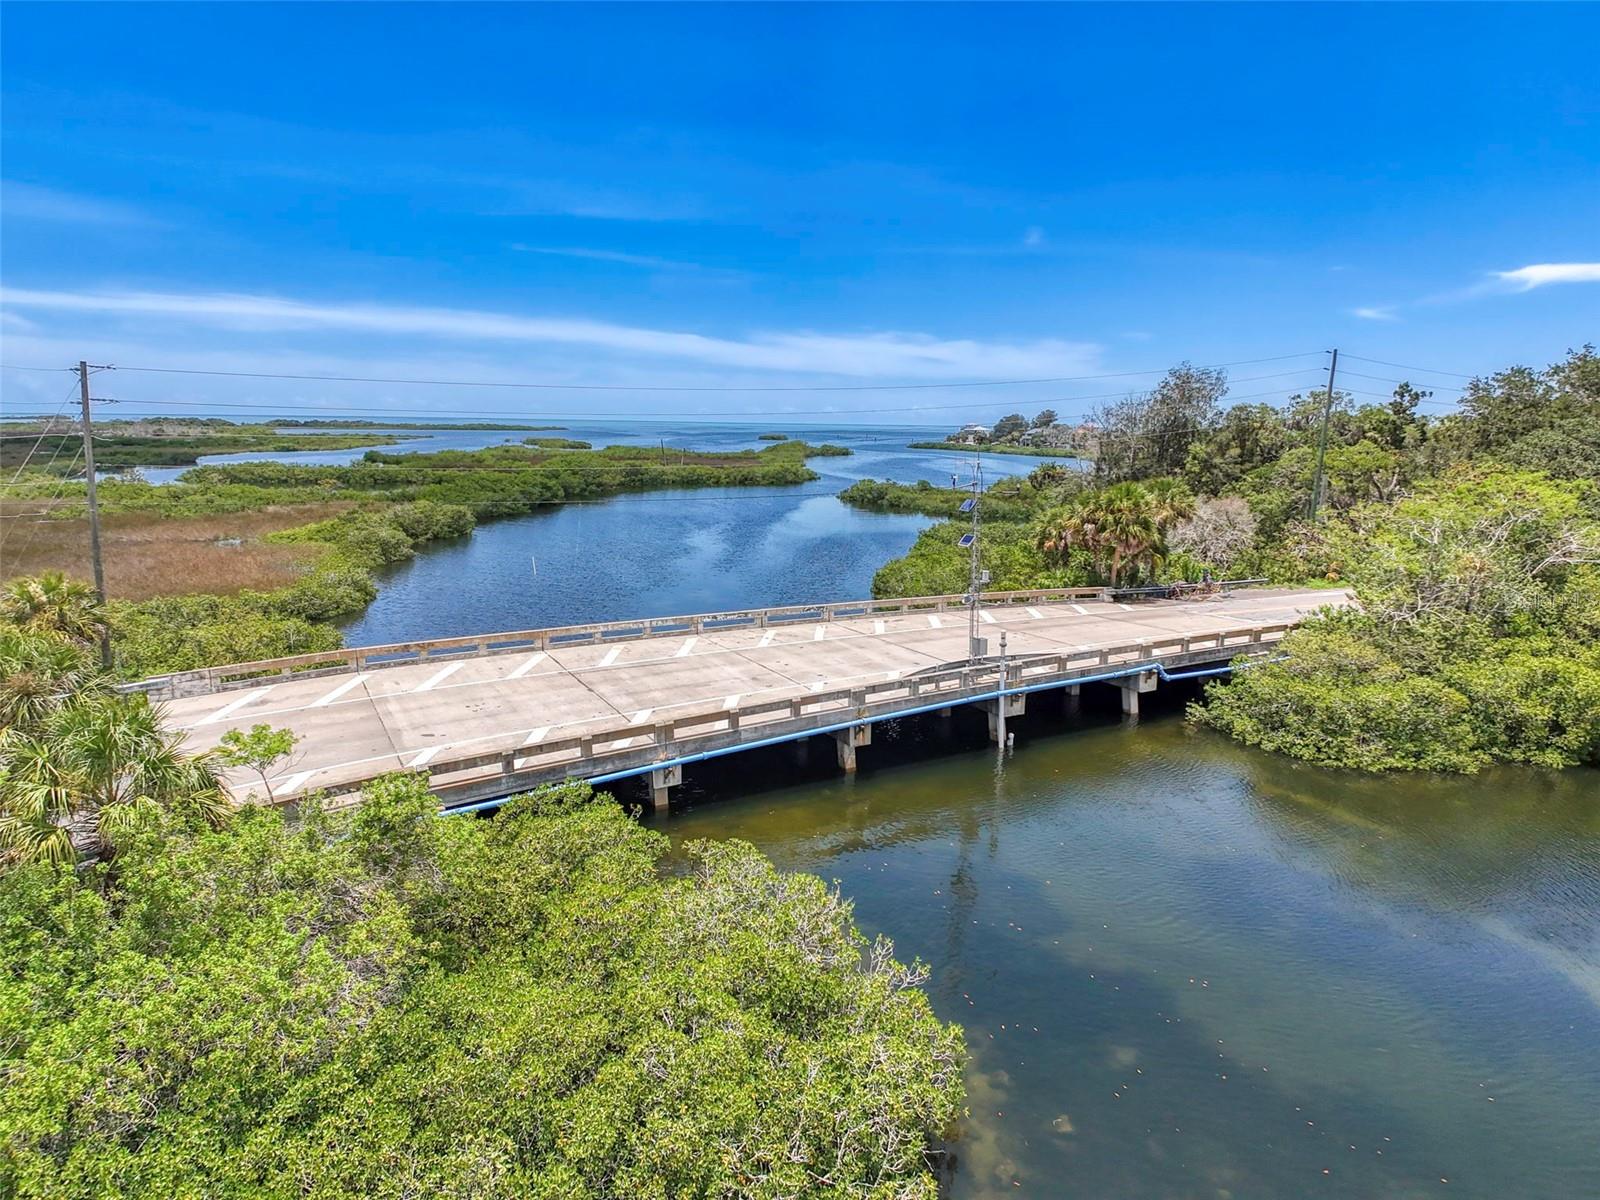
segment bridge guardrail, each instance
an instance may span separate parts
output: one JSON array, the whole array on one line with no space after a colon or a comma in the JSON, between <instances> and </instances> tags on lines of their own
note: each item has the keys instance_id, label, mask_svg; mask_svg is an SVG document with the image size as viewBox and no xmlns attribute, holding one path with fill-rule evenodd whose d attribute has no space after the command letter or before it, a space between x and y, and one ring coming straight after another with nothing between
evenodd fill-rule
<instances>
[{"instance_id":1,"label":"bridge guardrail","mask_svg":"<svg viewBox=\"0 0 1600 1200\"><path fill-rule=\"evenodd\" d=\"M877 600L849 601L603 622L340 649L170 673L123 686L122 691L145 693L157 700L175 699L253 686L270 677L313 678L320 674L381 669L387 667L596 643L709 632L748 626L758 628L906 612L935 612L966 608L965 594ZM981 603L989 605L1022 605L1086 599L1104 599L1108 590L1100 586L982 593Z\"/></svg>"},{"instance_id":2,"label":"bridge guardrail","mask_svg":"<svg viewBox=\"0 0 1600 1200\"><path fill-rule=\"evenodd\" d=\"M709 710L686 714L648 726L600 730L541 740L537 743L433 760L415 770L426 772L430 788L448 804L452 794L468 795L500 784L510 791L570 777L582 777L739 743L742 731L757 726L765 738L800 736L842 723L868 724L935 703L956 704L993 694L1070 685L1075 677L1094 676L1110 668L1150 669L1166 657L1203 655L1217 659L1262 651L1295 627L1290 623L1241 627L1215 633L1149 638L1118 645L1016 659L1003 664L995 660L957 666L935 674L921 674L741 706L733 711ZM331 800L356 796L368 778L330 784L321 789Z\"/></svg>"}]
</instances>

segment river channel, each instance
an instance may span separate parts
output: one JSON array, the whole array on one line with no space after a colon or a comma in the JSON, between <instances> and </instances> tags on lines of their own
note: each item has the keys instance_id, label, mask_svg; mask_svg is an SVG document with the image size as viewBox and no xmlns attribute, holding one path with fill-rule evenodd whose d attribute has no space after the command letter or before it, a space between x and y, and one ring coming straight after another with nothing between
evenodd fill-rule
<instances>
[{"instance_id":1,"label":"river channel","mask_svg":"<svg viewBox=\"0 0 1600 1200\"><path fill-rule=\"evenodd\" d=\"M1144 698L1145 719L1128 726L1091 686L1076 717L1036 695L1009 757L995 756L977 714L959 714L953 730L917 720L878 728L856 778L841 778L822 744L801 765L787 748L690 768L682 806L660 824L678 846L695 837L747 838L782 866L838 880L865 931L892 934L902 957L927 961L935 1010L967 1027L970 1113L951 1144L950 1195L960 1198L1028 1195L1106 1200L1471 1197L1486 1200L1582 1200L1600 1196L1600 771L1497 770L1474 778L1362 776L1303 767L1189 728L1177 686ZM715 489L630 495L489 524L387 572L378 601L344 633L355 644L584 621L866 596L874 569L909 546L926 519L852 512L831 495L862 476L948 481L958 457L906 449L916 430L803 430L853 447L854 457L812 460L823 480L792 489ZM562 436L710 449L759 446L750 427L570 427ZM493 444L522 433L433 434L414 449ZM1038 460L990 458L989 472L1028 471Z\"/></svg>"},{"instance_id":2,"label":"river channel","mask_svg":"<svg viewBox=\"0 0 1600 1200\"><path fill-rule=\"evenodd\" d=\"M1032 696L1012 754L1002 761L988 746L981 715L969 714L953 735L932 723L878 728L855 779L840 776L820 744L804 769L782 754L687 772L688 804L661 824L677 845L699 837L747 839L784 867L837 880L868 934L890 933L902 958L926 961L935 1011L966 1026L970 1115L953 1142L952 1197L1041 1196L1128 1200L1284 1200L1297 1197L1575 1200L1600 1196L1600 772L1500 770L1475 778L1372 778L1302 767L1188 727L1175 694L1135 726L1120 721L1107 688L1074 719L1044 696ZM752 794L756 779L783 782Z\"/></svg>"}]
</instances>

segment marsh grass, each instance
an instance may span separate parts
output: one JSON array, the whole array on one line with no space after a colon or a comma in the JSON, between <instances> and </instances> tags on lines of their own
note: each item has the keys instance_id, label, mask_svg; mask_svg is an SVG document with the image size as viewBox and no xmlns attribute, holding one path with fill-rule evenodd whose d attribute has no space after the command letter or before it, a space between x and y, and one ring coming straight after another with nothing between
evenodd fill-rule
<instances>
[{"instance_id":1,"label":"marsh grass","mask_svg":"<svg viewBox=\"0 0 1600 1200\"><path fill-rule=\"evenodd\" d=\"M342 503L276 506L259 511L176 519L141 513L108 514L101 521L107 592L111 598L135 600L200 592L223 595L280 588L294 583L321 551L317 546L267 544L262 539L271 533L340 514L353 506ZM4 540L0 547L0 577L9 578L55 568L82 579L92 576L86 520L41 520L28 515L39 509L35 503L17 502L2 504Z\"/></svg>"}]
</instances>

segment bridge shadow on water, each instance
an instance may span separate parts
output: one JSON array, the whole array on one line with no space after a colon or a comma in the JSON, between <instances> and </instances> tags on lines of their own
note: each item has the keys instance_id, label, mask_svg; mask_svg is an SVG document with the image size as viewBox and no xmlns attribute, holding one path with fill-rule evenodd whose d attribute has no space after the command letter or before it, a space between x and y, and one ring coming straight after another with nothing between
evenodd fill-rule
<instances>
[{"instance_id":1,"label":"bridge shadow on water","mask_svg":"<svg viewBox=\"0 0 1600 1200\"><path fill-rule=\"evenodd\" d=\"M838 765L834 737L825 734L782 745L764 747L684 766L682 784L673 791L671 814L725 801L746 799L809 784L836 784L849 779ZM1079 736L1087 732L1177 716L1201 693L1202 679L1163 683L1156 691L1140 695L1140 718L1123 716L1119 688L1113 684L1086 684L1075 699L1063 688L1028 694L1025 714L1008 717L1007 726L1015 755L1025 755L1030 744ZM884 721L872 726L872 742L857 749L857 778L866 779L942 759L965 759L997 752L990 737L988 712L976 704L953 706L948 717L933 713ZM647 777L604 785L619 801L657 820L670 820L670 814L651 813Z\"/></svg>"}]
</instances>

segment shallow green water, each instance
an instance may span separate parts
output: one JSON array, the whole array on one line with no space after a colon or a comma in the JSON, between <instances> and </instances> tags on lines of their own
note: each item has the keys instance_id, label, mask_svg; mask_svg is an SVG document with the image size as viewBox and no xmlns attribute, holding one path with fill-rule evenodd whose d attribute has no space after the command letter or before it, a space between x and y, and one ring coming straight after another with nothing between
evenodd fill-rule
<instances>
[{"instance_id":1,"label":"shallow green water","mask_svg":"<svg viewBox=\"0 0 1600 1200\"><path fill-rule=\"evenodd\" d=\"M968 1029L970 1115L955 1142L951 1194L963 1197L1027 1194L1080 1197L1600 1197L1600 772L1501 771L1471 779L1361 777L1300 767L1187 728L1168 696L1166 713L1129 728L1087 695L1089 715L1071 719L1053 698L1035 697L1007 760L986 749L976 713L943 730L933 721L879 729L854 780L834 773L828 743L816 742L804 767L789 750L706 765L687 780L688 805L661 824L676 841L703 836L747 838L783 866L837 878L868 932L889 931L904 959L919 955L934 968L930 991L937 1011ZM750 795L751 779L785 779L785 786Z\"/></svg>"}]
</instances>

